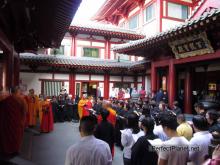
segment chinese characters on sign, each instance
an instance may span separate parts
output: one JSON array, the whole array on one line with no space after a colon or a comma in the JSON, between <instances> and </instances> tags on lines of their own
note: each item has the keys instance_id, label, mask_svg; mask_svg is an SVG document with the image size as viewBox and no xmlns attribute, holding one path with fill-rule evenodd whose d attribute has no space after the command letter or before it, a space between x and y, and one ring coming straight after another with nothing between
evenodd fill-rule
<instances>
[{"instance_id":1,"label":"chinese characters on sign","mask_svg":"<svg viewBox=\"0 0 220 165\"><path fill-rule=\"evenodd\" d=\"M171 47L173 52L175 55L176 59L189 57L199 55L201 55L209 53L213 53L214 51L209 41L205 32L204 32L197 35L193 35L189 37L186 37L180 40L172 41L174 42L169 42L170 47Z\"/></svg>"}]
</instances>

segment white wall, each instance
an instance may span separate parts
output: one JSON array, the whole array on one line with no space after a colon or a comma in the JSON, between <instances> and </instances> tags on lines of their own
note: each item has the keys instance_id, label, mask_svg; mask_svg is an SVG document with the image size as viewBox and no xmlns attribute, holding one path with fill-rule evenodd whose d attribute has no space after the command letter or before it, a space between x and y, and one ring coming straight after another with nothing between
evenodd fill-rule
<instances>
[{"instance_id":1,"label":"white wall","mask_svg":"<svg viewBox=\"0 0 220 165\"><path fill-rule=\"evenodd\" d=\"M162 21L162 31L164 31L169 30L169 29L179 25L184 23L182 22L176 21L163 18Z\"/></svg>"},{"instance_id":2,"label":"white wall","mask_svg":"<svg viewBox=\"0 0 220 165\"><path fill-rule=\"evenodd\" d=\"M132 76L124 76L123 79L124 82L134 82L134 77Z\"/></svg>"},{"instance_id":3,"label":"white wall","mask_svg":"<svg viewBox=\"0 0 220 165\"><path fill-rule=\"evenodd\" d=\"M110 76L110 81L121 81L121 79L122 81L121 76Z\"/></svg>"},{"instance_id":4,"label":"white wall","mask_svg":"<svg viewBox=\"0 0 220 165\"><path fill-rule=\"evenodd\" d=\"M104 81L104 75L91 75L91 80L94 81Z\"/></svg>"},{"instance_id":5,"label":"white wall","mask_svg":"<svg viewBox=\"0 0 220 165\"><path fill-rule=\"evenodd\" d=\"M32 73L20 72L20 79L22 83L23 86L24 84L27 88L26 94L27 93L29 89L34 89L36 94L39 95L41 92L41 81L38 80L41 79L52 79L52 74L50 73Z\"/></svg>"},{"instance_id":6,"label":"white wall","mask_svg":"<svg viewBox=\"0 0 220 165\"><path fill-rule=\"evenodd\" d=\"M54 79L67 80L69 80L69 74L54 74Z\"/></svg>"},{"instance_id":7,"label":"white wall","mask_svg":"<svg viewBox=\"0 0 220 165\"><path fill-rule=\"evenodd\" d=\"M89 78L89 75L80 74L76 74L75 77L76 80L87 80L88 82Z\"/></svg>"},{"instance_id":8,"label":"white wall","mask_svg":"<svg viewBox=\"0 0 220 165\"><path fill-rule=\"evenodd\" d=\"M158 31L157 32L157 28L158 30L157 25L158 27L156 19L153 20L149 22L144 24L143 27L142 32L147 36L145 37L149 37L156 34Z\"/></svg>"},{"instance_id":9,"label":"white wall","mask_svg":"<svg viewBox=\"0 0 220 165\"><path fill-rule=\"evenodd\" d=\"M138 82L142 82L142 76L138 76L137 80Z\"/></svg>"}]
</instances>

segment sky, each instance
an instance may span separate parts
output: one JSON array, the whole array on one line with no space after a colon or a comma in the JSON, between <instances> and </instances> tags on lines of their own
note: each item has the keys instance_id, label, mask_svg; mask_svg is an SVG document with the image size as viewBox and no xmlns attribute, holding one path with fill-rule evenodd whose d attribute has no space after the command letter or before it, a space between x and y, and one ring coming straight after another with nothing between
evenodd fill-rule
<instances>
[{"instance_id":1,"label":"sky","mask_svg":"<svg viewBox=\"0 0 220 165\"><path fill-rule=\"evenodd\" d=\"M94 15L105 1L106 0L82 0L82 1L73 19L72 23L85 23L89 22L91 17L94 16Z\"/></svg>"}]
</instances>

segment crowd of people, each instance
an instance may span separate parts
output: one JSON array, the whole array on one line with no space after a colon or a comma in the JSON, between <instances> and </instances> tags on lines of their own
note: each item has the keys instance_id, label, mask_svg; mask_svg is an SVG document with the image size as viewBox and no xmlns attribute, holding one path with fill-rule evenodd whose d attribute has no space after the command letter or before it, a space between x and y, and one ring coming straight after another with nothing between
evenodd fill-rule
<instances>
[{"instance_id":1,"label":"crowd of people","mask_svg":"<svg viewBox=\"0 0 220 165\"><path fill-rule=\"evenodd\" d=\"M7 93L2 93L0 99L0 155L13 155L19 152L25 128L35 128L40 125L40 132L49 132L53 130L53 122L74 121L79 120L79 128L81 140L69 148L66 154L65 165L111 165L115 154L115 145L121 148L123 155L123 161L124 165L145 165L146 163L150 165L184 165L190 162L196 165L208 164L213 165L220 164L220 146L216 147L211 158L209 147L213 138L220 138L220 115L216 108L207 111L202 103L197 103L194 107L197 114L193 116L191 121L187 120L178 101L174 101L172 106L168 106L168 98L166 92L159 90L153 97L149 96L143 88L138 92L134 89L129 98L125 97L125 94L121 88L117 96L112 94L109 100L105 100L101 97L96 98L83 94L81 98L77 96L73 99L67 93L65 89L62 89L59 96L48 99L42 96L36 96L33 89L29 90L29 95L23 95L19 87L16 87L11 90L11 94Z\"/></svg>"},{"instance_id":2,"label":"crowd of people","mask_svg":"<svg viewBox=\"0 0 220 165\"><path fill-rule=\"evenodd\" d=\"M66 154L66 165L79 164L87 164L106 165L111 164L114 157L114 147L116 143L123 151L123 159L124 165L143 165L147 164L152 165L186 165L188 161L195 165L201 165L206 164L215 165L220 164L219 146L216 147L212 158L209 149L212 139L220 137L220 126L219 122L220 116L217 110L205 110L204 106L201 102L194 105L197 114L193 116L192 121L187 121L182 109L178 105L178 101L174 101L173 105L170 108L163 99L165 95L163 92L163 95L150 98L140 97L136 102L131 99L111 98L111 100L103 100L103 98L99 98L96 100L91 97L88 98L84 95L79 101L78 106L78 110L80 118L80 133L82 137L82 140L70 147ZM82 157L84 159L78 159Z\"/></svg>"}]
</instances>

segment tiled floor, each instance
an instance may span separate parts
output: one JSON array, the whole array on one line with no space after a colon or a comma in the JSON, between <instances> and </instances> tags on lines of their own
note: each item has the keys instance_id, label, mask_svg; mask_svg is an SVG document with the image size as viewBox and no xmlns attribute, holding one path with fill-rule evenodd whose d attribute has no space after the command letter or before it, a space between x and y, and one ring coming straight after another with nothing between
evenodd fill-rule
<instances>
[{"instance_id":1,"label":"tiled floor","mask_svg":"<svg viewBox=\"0 0 220 165\"><path fill-rule=\"evenodd\" d=\"M66 123L59 123L55 124L55 128L53 132L46 134L42 134L39 136L34 136L32 148L32 162L36 163L38 165L63 165L65 161L65 154L68 147L75 143L75 142L79 140L78 124L74 124L69 122L64 122ZM116 147L115 150L116 150L116 154L113 163L113 165L123 165L122 160L122 153L120 149Z\"/></svg>"}]
</instances>

